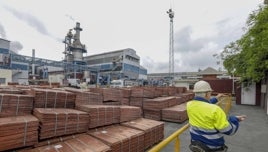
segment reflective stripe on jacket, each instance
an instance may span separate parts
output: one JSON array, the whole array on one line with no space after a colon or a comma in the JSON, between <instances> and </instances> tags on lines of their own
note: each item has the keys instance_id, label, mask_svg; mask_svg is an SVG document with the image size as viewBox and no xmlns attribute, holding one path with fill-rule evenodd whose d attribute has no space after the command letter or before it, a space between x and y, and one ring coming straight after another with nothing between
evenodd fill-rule
<instances>
[{"instance_id":1,"label":"reflective stripe on jacket","mask_svg":"<svg viewBox=\"0 0 268 152\"><path fill-rule=\"evenodd\" d=\"M187 113L189 118L190 128L191 139L194 141L200 141L205 144L209 147L213 149L218 148L224 145L224 141L223 134L229 135L233 135L237 130L239 126L238 120L235 116L230 116L228 120L224 111L217 105L209 103L206 99L198 97L195 97L195 99L187 103Z\"/></svg>"}]
</instances>

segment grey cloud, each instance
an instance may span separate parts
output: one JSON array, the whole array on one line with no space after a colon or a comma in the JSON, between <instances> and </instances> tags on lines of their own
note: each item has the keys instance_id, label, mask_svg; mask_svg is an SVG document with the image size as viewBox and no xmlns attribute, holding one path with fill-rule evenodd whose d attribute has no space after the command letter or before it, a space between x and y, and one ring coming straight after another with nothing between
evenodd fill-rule
<instances>
[{"instance_id":1,"label":"grey cloud","mask_svg":"<svg viewBox=\"0 0 268 152\"><path fill-rule=\"evenodd\" d=\"M166 73L168 72L169 64L168 66L168 61L166 62L158 62L154 60L149 57L144 57L146 58L142 58L141 63L141 65L145 67L146 68L148 73Z\"/></svg>"},{"instance_id":2,"label":"grey cloud","mask_svg":"<svg viewBox=\"0 0 268 152\"><path fill-rule=\"evenodd\" d=\"M50 35L47 30L43 23L38 19L34 16L30 14L19 11L16 10L16 9L6 6L4 8L14 15L17 18L27 23L27 24L35 29L42 34L50 36Z\"/></svg>"},{"instance_id":3,"label":"grey cloud","mask_svg":"<svg viewBox=\"0 0 268 152\"><path fill-rule=\"evenodd\" d=\"M200 49L204 47L204 46L208 40L208 38L200 38L195 40L191 39L192 28L190 26L186 26L188 27L185 27L176 33L174 35L174 51L177 52L187 52L191 51L195 52L200 50Z\"/></svg>"},{"instance_id":4,"label":"grey cloud","mask_svg":"<svg viewBox=\"0 0 268 152\"><path fill-rule=\"evenodd\" d=\"M217 44L217 49L222 49L231 42L236 40L237 39L243 34L243 30L241 29L241 25L238 24L234 25L230 24L234 21L230 20L232 19L226 18L215 23L216 29L218 29L218 34L214 36L203 37L195 40L191 38L192 30L193 29L189 26L185 27L181 30L174 34L174 51L177 52L197 52L201 50L203 48L209 43L213 42L213 43Z\"/></svg>"},{"instance_id":5,"label":"grey cloud","mask_svg":"<svg viewBox=\"0 0 268 152\"><path fill-rule=\"evenodd\" d=\"M2 24L0 22L0 35L2 38L6 38L6 33L4 28Z\"/></svg>"},{"instance_id":6,"label":"grey cloud","mask_svg":"<svg viewBox=\"0 0 268 152\"><path fill-rule=\"evenodd\" d=\"M75 22L75 19L70 15L66 14L65 16L71 20Z\"/></svg>"},{"instance_id":7,"label":"grey cloud","mask_svg":"<svg viewBox=\"0 0 268 152\"><path fill-rule=\"evenodd\" d=\"M13 52L18 53L18 51L19 51L23 49L23 45L19 42L17 41L14 41L10 42L10 50L15 51Z\"/></svg>"},{"instance_id":8,"label":"grey cloud","mask_svg":"<svg viewBox=\"0 0 268 152\"><path fill-rule=\"evenodd\" d=\"M221 20L216 23L216 28L220 30L219 31L218 35L215 39L215 42L220 46L218 47L223 48L231 42L236 40L240 38L243 33L243 29L240 27L243 26L238 24L232 25L229 24L233 21L231 19L227 18L228 19Z\"/></svg>"}]
</instances>

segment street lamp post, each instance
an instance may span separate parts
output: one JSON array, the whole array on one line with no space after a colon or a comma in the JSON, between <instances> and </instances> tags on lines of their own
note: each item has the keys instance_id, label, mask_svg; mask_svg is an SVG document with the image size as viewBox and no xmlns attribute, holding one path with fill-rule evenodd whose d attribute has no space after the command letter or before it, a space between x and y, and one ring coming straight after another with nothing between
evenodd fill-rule
<instances>
[{"instance_id":1,"label":"street lamp post","mask_svg":"<svg viewBox=\"0 0 268 152\"><path fill-rule=\"evenodd\" d=\"M232 95L236 94L235 93L234 86L234 69L232 72Z\"/></svg>"}]
</instances>

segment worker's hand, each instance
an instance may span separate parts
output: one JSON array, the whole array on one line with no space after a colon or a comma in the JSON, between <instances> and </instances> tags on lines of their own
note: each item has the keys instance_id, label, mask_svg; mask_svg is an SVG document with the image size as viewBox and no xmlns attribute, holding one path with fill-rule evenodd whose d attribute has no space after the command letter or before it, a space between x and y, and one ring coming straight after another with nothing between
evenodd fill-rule
<instances>
[{"instance_id":1,"label":"worker's hand","mask_svg":"<svg viewBox=\"0 0 268 152\"><path fill-rule=\"evenodd\" d=\"M227 95L220 93L218 94L217 94L216 98L219 99L221 97L227 96Z\"/></svg>"},{"instance_id":2,"label":"worker's hand","mask_svg":"<svg viewBox=\"0 0 268 152\"><path fill-rule=\"evenodd\" d=\"M241 115L239 116L235 116L238 118L239 122L243 121L244 119L245 121L246 115Z\"/></svg>"}]
</instances>

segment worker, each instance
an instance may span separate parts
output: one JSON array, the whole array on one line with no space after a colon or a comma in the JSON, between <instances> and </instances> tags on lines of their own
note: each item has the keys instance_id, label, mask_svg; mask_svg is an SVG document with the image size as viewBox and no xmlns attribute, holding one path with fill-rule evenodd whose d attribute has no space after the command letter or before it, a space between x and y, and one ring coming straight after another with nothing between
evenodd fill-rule
<instances>
[{"instance_id":1,"label":"worker","mask_svg":"<svg viewBox=\"0 0 268 152\"><path fill-rule=\"evenodd\" d=\"M211 88L208 82L202 80L195 83L193 91L195 94L194 100L187 102L187 115L188 113L190 127L191 143L189 147L193 152L226 152L228 148L225 144L223 134L228 135L233 135L238 130L239 126L239 122L245 119L246 115L236 116L231 116L227 119L225 112L217 105L210 102L211 94L213 90Z\"/></svg>"}]
</instances>

